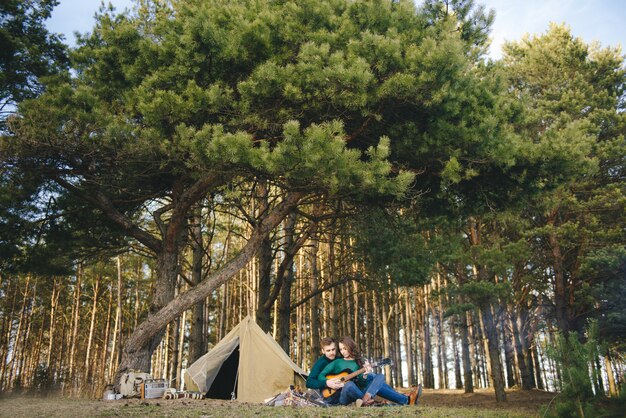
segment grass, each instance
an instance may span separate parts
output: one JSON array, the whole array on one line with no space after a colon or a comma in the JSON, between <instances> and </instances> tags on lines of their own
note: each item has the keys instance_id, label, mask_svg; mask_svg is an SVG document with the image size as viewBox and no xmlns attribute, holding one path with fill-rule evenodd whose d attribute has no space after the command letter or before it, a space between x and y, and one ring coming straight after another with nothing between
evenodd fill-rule
<instances>
[{"instance_id":1,"label":"grass","mask_svg":"<svg viewBox=\"0 0 626 418\"><path fill-rule=\"evenodd\" d=\"M345 417L374 417L378 418L391 417L454 418L520 418L539 417L539 408L547 404L552 394L538 391L511 391L508 403L496 404L492 392L482 390L474 394L464 394L460 391L425 391L421 405L417 407L397 406L358 408L352 406L344 407L321 408L269 407L253 404L215 400L193 400L185 399L171 400L153 399L147 400L133 399L113 401L56 397L49 398L16 396L6 397L0 400L0 417L14 418L51 417L185 417L193 418L242 417L264 418L269 417L309 418L318 417L338 418Z\"/></svg>"}]
</instances>

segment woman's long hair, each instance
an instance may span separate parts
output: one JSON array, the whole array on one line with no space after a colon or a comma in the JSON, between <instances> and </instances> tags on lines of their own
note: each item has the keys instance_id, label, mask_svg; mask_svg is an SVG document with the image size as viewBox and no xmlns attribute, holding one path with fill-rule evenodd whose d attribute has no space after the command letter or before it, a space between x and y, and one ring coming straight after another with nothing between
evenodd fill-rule
<instances>
[{"instance_id":1,"label":"woman's long hair","mask_svg":"<svg viewBox=\"0 0 626 418\"><path fill-rule=\"evenodd\" d=\"M339 341L339 343L343 344L347 349L350 354L356 361L359 367L363 367L364 362L355 341L351 337L347 336L343 336Z\"/></svg>"}]
</instances>

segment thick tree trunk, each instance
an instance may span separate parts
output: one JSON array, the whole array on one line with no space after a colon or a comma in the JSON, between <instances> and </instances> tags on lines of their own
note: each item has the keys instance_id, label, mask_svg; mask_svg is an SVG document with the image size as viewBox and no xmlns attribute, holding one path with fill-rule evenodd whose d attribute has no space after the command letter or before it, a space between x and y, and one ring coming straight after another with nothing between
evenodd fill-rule
<instances>
[{"instance_id":1,"label":"thick tree trunk","mask_svg":"<svg viewBox=\"0 0 626 418\"><path fill-rule=\"evenodd\" d=\"M160 310L152 309L148 316L129 337L125 344L120 363L117 370L115 382L118 388L121 375L130 370L150 370L150 356L161 340L167 324L173 321L185 310L207 297L216 289L230 279L252 259L258 250L262 242L274 227L280 223L290 211L294 209L303 194L299 192L293 192L286 196L282 203L276 207L257 225L243 249L220 269L209 276L199 284L174 298L174 285L178 270L177 259L178 253L176 247L164 248L158 260L154 302L151 307L155 308L161 305Z\"/></svg>"},{"instance_id":2,"label":"thick tree trunk","mask_svg":"<svg viewBox=\"0 0 626 418\"><path fill-rule=\"evenodd\" d=\"M259 281L257 296L258 296L258 308L256 312L256 321L261 328L266 332L270 331L271 325L271 315L272 303L267 303L270 298L271 282L271 273L273 258L272 242L267 236L263 241L258 251ZM261 181L258 186L258 209L259 217L266 213L269 208L269 191L266 182Z\"/></svg>"},{"instance_id":3,"label":"thick tree trunk","mask_svg":"<svg viewBox=\"0 0 626 418\"><path fill-rule=\"evenodd\" d=\"M179 365L179 339L185 337L180 333L181 321L181 317L178 317L175 321L170 324L169 343L168 341L169 349L169 361L168 380L172 386L176 388L180 387L180 376L178 375Z\"/></svg>"},{"instance_id":4,"label":"thick tree trunk","mask_svg":"<svg viewBox=\"0 0 626 418\"><path fill-rule=\"evenodd\" d=\"M470 341L469 337L468 312L461 313L461 346L463 369L464 382L463 383L465 393L473 393L474 391L472 361L472 357L470 352L470 348L473 347L473 341Z\"/></svg>"},{"instance_id":5,"label":"thick tree trunk","mask_svg":"<svg viewBox=\"0 0 626 418\"><path fill-rule=\"evenodd\" d=\"M278 339L279 343L285 352L289 355L291 344L290 333L291 307L291 294L294 277L293 266L293 262L296 252L294 248L294 238L296 219L296 215L292 213L287 216L285 223L285 246L286 250L285 257L278 272L282 277L276 279L281 281L281 285L278 311L279 315L278 326Z\"/></svg>"},{"instance_id":6,"label":"thick tree trunk","mask_svg":"<svg viewBox=\"0 0 626 418\"><path fill-rule=\"evenodd\" d=\"M565 274L564 259L556 232L552 229L548 234L548 240L550 247L552 258L552 262L554 286L554 294L555 316L556 322L559 329L563 335L567 335L572 330L568 318L568 306L567 283L567 279ZM549 214L548 224L554 227L555 217L555 213Z\"/></svg>"},{"instance_id":7,"label":"thick tree trunk","mask_svg":"<svg viewBox=\"0 0 626 418\"><path fill-rule=\"evenodd\" d=\"M505 387L504 383L502 365L500 359L500 353L498 343L496 326L491 307L487 305L481 308L481 316L483 332L486 339L486 343L488 352L488 359L490 366L491 379L495 393L497 403L506 401Z\"/></svg>"},{"instance_id":8,"label":"thick tree trunk","mask_svg":"<svg viewBox=\"0 0 626 418\"><path fill-rule=\"evenodd\" d=\"M513 343L514 338L511 326L507 326L508 319L510 319L508 314L505 315L503 315L499 323L500 327L501 337L504 344L506 375L506 383L508 388L514 387L519 380L519 377L515 371L520 369L515 367L515 351Z\"/></svg>"},{"instance_id":9,"label":"thick tree trunk","mask_svg":"<svg viewBox=\"0 0 626 418\"><path fill-rule=\"evenodd\" d=\"M202 299L194 304L192 308L190 333L189 338L189 349L188 364L192 364L206 352L207 346L205 335L205 299ZM194 211L194 215L192 229L192 253L191 280L194 285L198 285L202 280L202 269L204 257L204 251L202 231L202 218L201 207L197 207Z\"/></svg>"},{"instance_id":10,"label":"thick tree trunk","mask_svg":"<svg viewBox=\"0 0 626 418\"><path fill-rule=\"evenodd\" d=\"M520 325L518 310L514 310L511 320L512 331L516 354L517 356L517 360L521 381L521 389L528 390L532 388L531 383L531 376L528 366L528 360L525 355L525 348L523 344L523 335L520 335ZM521 323L521 328L524 329L525 324Z\"/></svg>"},{"instance_id":11,"label":"thick tree trunk","mask_svg":"<svg viewBox=\"0 0 626 418\"><path fill-rule=\"evenodd\" d=\"M262 328L264 332L269 332L271 328L271 314L272 304L268 302L270 296L271 284L271 271L273 259L272 241L268 238L263 240L258 252L259 272L259 282L257 295L258 299L258 308L256 312L256 323Z\"/></svg>"}]
</instances>

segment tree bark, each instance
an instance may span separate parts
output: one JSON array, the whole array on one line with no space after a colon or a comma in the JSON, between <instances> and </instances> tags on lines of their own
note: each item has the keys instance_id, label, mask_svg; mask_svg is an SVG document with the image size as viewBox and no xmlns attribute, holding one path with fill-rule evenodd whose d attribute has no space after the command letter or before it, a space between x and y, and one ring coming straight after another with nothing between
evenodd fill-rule
<instances>
[{"instance_id":1,"label":"tree bark","mask_svg":"<svg viewBox=\"0 0 626 418\"><path fill-rule=\"evenodd\" d=\"M293 262L296 252L299 248L294 248L295 241L294 236L295 232L296 216L293 212L286 217L285 224L285 252L284 259L277 273L280 277L281 287L278 311L279 315L278 328L279 343L285 352L289 355L291 344L290 336L291 304L291 298L292 284L294 279Z\"/></svg>"},{"instance_id":2,"label":"tree bark","mask_svg":"<svg viewBox=\"0 0 626 418\"><path fill-rule=\"evenodd\" d=\"M528 390L532 388L531 383L531 376L529 371L527 359L526 357L523 342L523 337L520 333L520 328L524 328L524 323L521 327L518 325L520 322L520 317L517 309L514 309L510 320L517 359L518 367L520 372L521 384L521 388L524 390Z\"/></svg>"},{"instance_id":3,"label":"tree bark","mask_svg":"<svg viewBox=\"0 0 626 418\"><path fill-rule=\"evenodd\" d=\"M256 321L264 332L269 332L271 327L271 310L273 301L269 303L271 286L271 274L273 258L272 240L268 237L264 238L258 251L259 279L258 292L258 308L256 312ZM269 191L265 180L258 183L258 208L259 218L269 210Z\"/></svg>"},{"instance_id":4,"label":"tree bark","mask_svg":"<svg viewBox=\"0 0 626 418\"><path fill-rule=\"evenodd\" d=\"M96 276L95 282L93 288L93 301L90 321L89 334L87 342L87 346L86 350L84 367L85 373L84 372L86 382L91 382L91 378L90 369L89 365L94 363L90 357L93 342L96 319L97 308L100 278L100 276Z\"/></svg>"},{"instance_id":5,"label":"tree bark","mask_svg":"<svg viewBox=\"0 0 626 418\"><path fill-rule=\"evenodd\" d=\"M609 390L609 396L612 398L616 398L618 395L618 391L612 367L612 358L608 349L604 357L605 365L607 372L607 378Z\"/></svg>"},{"instance_id":6,"label":"tree bark","mask_svg":"<svg viewBox=\"0 0 626 418\"><path fill-rule=\"evenodd\" d=\"M419 305L420 305L419 309L420 315L419 319L422 329L422 358L423 386L426 388L430 388L434 389L434 373L432 361L431 342L431 338L429 322L428 302L426 294L427 285L419 292L420 298Z\"/></svg>"},{"instance_id":7,"label":"tree bark","mask_svg":"<svg viewBox=\"0 0 626 418\"><path fill-rule=\"evenodd\" d=\"M490 366L490 371L497 403L506 401L506 394L504 388L503 372L499 352L496 325L493 316L491 306L487 305L481 308L482 329L486 339L486 343L488 351L488 359Z\"/></svg>"},{"instance_id":8,"label":"tree bark","mask_svg":"<svg viewBox=\"0 0 626 418\"><path fill-rule=\"evenodd\" d=\"M402 316L404 335L407 366L407 379L409 387L410 387L416 384L414 370L414 358L413 353L414 349L413 346L410 313L410 306L409 289L405 289L404 294L405 308Z\"/></svg>"},{"instance_id":9,"label":"tree bark","mask_svg":"<svg viewBox=\"0 0 626 418\"><path fill-rule=\"evenodd\" d=\"M515 351L513 343L514 338L512 328L506 325L509 321L510 317L506 311L499 321L501 336L504 344L506 376L506 383L508 388L514 387L519 380L516 371L517 369L515 363Z\"/></svg>"},{"instance_id":10,"label":"tree bark","mask_svg":"<svg viewBox=\"0 0 626 418\"><path fill-rule=\"evenodd\" d=\"M568 306L567 283L567 279L565 274L564 259L559 241L555 230L556 216L558 211L556 209L548 215L547 223L553 229L548 232L548 241L552 257L552 262L554 286L554 293L555 315L556 322L559 329L563 335L567 335L572 330L568 318Z\"/></svg>"},{"instance_id":11,"label":"tree bark","mask_svg":"<svg viewBox=\"0 0 626 418\"><path fill-rule=\"evenodd\" d=\"M207 345L205 337L205 299L202 299L192 306L191 325L189 337L189 349L188 364L192 364L206 352ZM192 230L192 241L191 239L192 251L191 280L194 285L198 285L202 280L202 270L204 255L202 228L202 210L199 205L194 211Z\"/></svg>"},{"instance_id":12,"label":"tree bark","mask_svg":"<svg viewBox=\"0 0 626 418\"><path fill-rule=\"evenodd\" d=\"M310 308L311 330L310 328L311 336L310 358L315 360L317 357L321 348L320 343L320 317L319 312L320 298L319 294L315 294L311 301ZM310 290L313 292L317 290L319 285L318 257L319 241L317 237L313 239L311 252L310 256L311 270Z\"/></svg>"},{"instance_id":13,"label":"tree bark","mask_svg":"<svg viewBox=\"0 0 626 418\"><path fill-rule=\"evenodd\" d=\"M471 342L469 338L468 317L468 312L461 313L461 346L463 367L464 383L464 393L473 393L474 389L472 367L472 357L470 351L470 347L473 347L473 342Z\"/></svg>"}]
</instances>

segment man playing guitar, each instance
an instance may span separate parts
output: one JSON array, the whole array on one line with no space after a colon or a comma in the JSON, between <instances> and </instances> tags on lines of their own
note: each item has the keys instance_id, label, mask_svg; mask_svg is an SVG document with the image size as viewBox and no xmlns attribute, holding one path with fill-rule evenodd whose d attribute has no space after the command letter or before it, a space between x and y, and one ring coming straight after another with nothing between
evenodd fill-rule
<instances>
[{"instance_id":1,"label":"man playing guitar","mask_svg":"<svg viewBox=\"0 0 626 418\"><path fill-rule=\"evenodd\" d=\"M338 379L343 382L342 390L339 391L338 400L339 405L347 405L356 401L357 406L367 406L374 403L374 397L378 395L399 405L417 405L421 392L421 384L414 388L408 396L397 392L386 383L383 375L373 374L369 363L364 363L360 357L356 344L352 338L345 336L340 339L339 348L343 357L328 363L319 374L318 380L325 383L329 388L334 389L330 386L335 384L334 380ZM341 375L345 372L351 373L351 376L355 376L353 380L343 381ZM364 375L360 372L362 367L368 372ZM358 369L360 373L354 373ZM338 402L333 399L333 403Z\"/></svg>"},{"instance_id":2,"label":"man playing guitar","mask_svg":"<svg viewBox=\"0 0 626 418\"><path fill-rule=\"evenodd\" d=\"M342 389L344 384L340 378L330 379L320 379L320 372L329 364L336 359L337 350L335 341L331 337L326 337L321 340L322 355L315 363L307 379L306 384L307 388L320 390L321 391L325 389L340 390ZM325 402L329 404L337 404L339 400L339 395L325 399Z\"/></svg>"}]
</instances>

